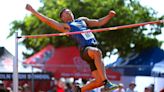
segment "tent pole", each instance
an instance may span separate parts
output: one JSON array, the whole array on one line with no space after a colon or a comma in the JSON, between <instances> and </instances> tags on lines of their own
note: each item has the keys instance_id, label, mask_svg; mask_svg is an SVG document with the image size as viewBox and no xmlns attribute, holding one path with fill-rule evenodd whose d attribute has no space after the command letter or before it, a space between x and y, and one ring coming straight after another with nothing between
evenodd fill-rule
<instances>
[{"instance_id":1,"label":"tent pole","mask_svg":"<svg viewBox=\"0 0 164 92\"><path fill-rule=\"evenodd\" d=\"M32 81L31 84L32 82L32 92L34 92L34 76L33 65L32 66L32 79L31 77Z\"/></svg>"},{"instance_id":2,"label":"tent pole","mask_svg":"<svg viewBox=\"0 0 164 92\"><path fill-rule=\"evenodd\" d=\"M13 65L13 92L18 92L18 32L16 32L15 35L15 55Z\"/></svg>"}]
</instances>

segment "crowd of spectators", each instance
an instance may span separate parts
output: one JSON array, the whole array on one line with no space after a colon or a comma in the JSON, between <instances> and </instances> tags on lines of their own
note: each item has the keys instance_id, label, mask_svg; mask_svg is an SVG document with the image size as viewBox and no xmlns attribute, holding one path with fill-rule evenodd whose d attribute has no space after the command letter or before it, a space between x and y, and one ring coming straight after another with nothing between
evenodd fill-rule
<instances>
[{"instance_id":1,"label":"crowd of spectators","mask_svg":"<svg viewBox=\"0 0 164 92\"><path fill-rule=\"evenodd\" d=\"M86 83L87 83L87 80L81 79L73 80L75 79L70 79L68 80L64 78L62 78L57 80L53 80L53 84L51 85L52 87L48 90L47 91L43 90L37 91L40 92L74 92L73 89L74 91L75 85L77 85L81 86ZM136 86L135 82L131 82L131 84L130 82L128 86L126 89L123 83L120 83L118 84L119 86L120 87L110 92L139 92L136 90L135 89L137 85ZM32 90L30 86L31 85L29 85L25 83L23 86L19 86L18 88L18 92L32 92ZM5 87L2 81L0 81L0 92L13 92L12 89L12 87ZM142 90L144 90L144 92L154 92L154 86L155 85L151 84L150 85L146 87ZM103 92L103 87L102 87L89 91L90 92ZM160 90L160 92L164 92L164 88Z\"/></svg>"}]
</instances>

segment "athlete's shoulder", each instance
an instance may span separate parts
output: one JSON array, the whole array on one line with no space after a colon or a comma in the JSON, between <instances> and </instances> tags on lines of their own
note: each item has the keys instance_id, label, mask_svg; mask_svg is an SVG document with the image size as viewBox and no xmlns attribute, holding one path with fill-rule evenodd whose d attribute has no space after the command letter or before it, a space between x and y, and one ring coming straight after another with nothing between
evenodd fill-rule
<instances>
[{"instance_id":1,"label":"athlete's shoulder","mask_svg":"<svg viewBox=\"0 0 164 92\"><path fill-rule=\"evenodd\" d=\"M86 17L80 17L78 19L80 20L84 20L85 21L90 19Z\"/></svg>"}]
</instances>

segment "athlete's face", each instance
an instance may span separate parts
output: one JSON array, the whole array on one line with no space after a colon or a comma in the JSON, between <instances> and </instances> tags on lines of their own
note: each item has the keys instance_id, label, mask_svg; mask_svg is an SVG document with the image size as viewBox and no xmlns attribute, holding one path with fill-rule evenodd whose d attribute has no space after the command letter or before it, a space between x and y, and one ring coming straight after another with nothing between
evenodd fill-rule
<instances>
[{"instance_id":1,"label":"athlete's face","mask_svg":"<svg viewBox=\"0 0 164 92\"><path fill-rule=\"evenodd\" d=\"M60 17L61 17L61 19L65 22L69 22L74 20L74 16L71 10L67 9L65 9L62 13Z\"/></svg>"}]
</instances>

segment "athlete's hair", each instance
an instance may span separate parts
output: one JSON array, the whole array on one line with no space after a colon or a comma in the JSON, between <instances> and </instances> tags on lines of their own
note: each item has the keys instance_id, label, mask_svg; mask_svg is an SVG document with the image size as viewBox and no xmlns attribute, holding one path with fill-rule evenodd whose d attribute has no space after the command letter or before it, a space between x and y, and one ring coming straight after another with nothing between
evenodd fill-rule
<instances>
[{"instance_id":1,"label":"athlete's hair","mask_svg":"<svg viewBox=\"0 0 164 92\"><path fill-rule=\"evenodd\" d=\"M68 8L65 8L61 10L59 16L61 19L62 13Z\"/></svg>"}]
</instances>

